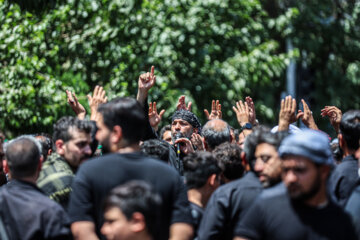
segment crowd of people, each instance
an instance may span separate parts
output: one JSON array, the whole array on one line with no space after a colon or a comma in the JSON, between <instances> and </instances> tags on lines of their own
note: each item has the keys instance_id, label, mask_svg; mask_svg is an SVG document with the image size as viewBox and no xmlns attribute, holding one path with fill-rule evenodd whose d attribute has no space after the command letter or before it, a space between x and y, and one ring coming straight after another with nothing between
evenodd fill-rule
<instances>
[{"instance_id":1,"label":"crowd of people","mask_svg":"<svg viewBox=\"0 0 360 240\"><path fill-rule=\"evenodd\" d=\"M111 240L128 239L217 240L264 239L360 239L360 187L358 162L360 158L360 110L351 110L343 113L336 106L324 106L320 115L328 118L337 133L337 139L332 139L317 127L313 114L306 102L301 99L303 110L297 110L296 100L289 95L281 102L278 122L271 128L263 125L256 117L255 105L251 96L236 102L233 108L239 126L230 126L222 117L221 102L213 100L210 112L205 109L204 113L208 121L203 125L191 110L191 102L186 102L185 96L181 96L169 124L158 130L165 110L159 112L155 102L148 103L148 91L155 86L156 78L153 66L150 72L139 75L137 98L118 97L108 101L105 90L97 85L92 95L87 95L91 113L87 115L85 108L79 102L75 93L66 90L67 100L76 116L64 116L55 122L52 133L35 133L31 135L22 135L5 142L5 135L0 133L0 155L1 159L0 186L0 239L40 240L45 239L104 239ZM307 129L299 129L293 123L299 120L303 122Z\"/></svg>"}]
</instances>

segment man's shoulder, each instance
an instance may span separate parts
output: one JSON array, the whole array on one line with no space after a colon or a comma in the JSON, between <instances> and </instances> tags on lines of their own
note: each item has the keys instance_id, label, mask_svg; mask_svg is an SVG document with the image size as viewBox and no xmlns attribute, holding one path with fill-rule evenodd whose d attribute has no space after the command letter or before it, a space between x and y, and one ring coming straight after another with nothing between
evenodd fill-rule
<instances>
[{"instance_id":1,"label":"man's shoulder","mask_svg":"<svg viewBox=\"0 0 360 240\"><path fill-rule=\"evenodd\" d=\"M71 175L73 176L74 174L71 168L64 158L63 158L57 154L53 154L46 160L42 166L38 180L39 181L40 181L48 176L56 173L61 172L62 175Z\"/></svg>"}]
</instances>

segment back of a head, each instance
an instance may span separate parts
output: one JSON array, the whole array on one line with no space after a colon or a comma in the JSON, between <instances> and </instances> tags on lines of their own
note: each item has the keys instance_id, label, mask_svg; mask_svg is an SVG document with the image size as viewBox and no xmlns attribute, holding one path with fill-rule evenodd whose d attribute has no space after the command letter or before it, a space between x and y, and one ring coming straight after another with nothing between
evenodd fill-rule
<instances>
[{"instance_id":1,"label":"back of a head","mask_svg":"<svg viewBox=\"0 0 360 240\"><path fill-rule=\"evenodd\" d=\"M160 209L162 202L160 195L156 194L148 183L138 180L134 180L128 182L113 189L109 194L104 203L104 209L105 211L110 208L115 207L119 208L125 216L126 216L127 220L131 220L133 213L138 212L142 214L145 219L146 227L150 235L154 238L159 231L159 223Z\"/></svg>"},{"instance_id":2,"label":"back of a head","mask_svg":"<svg viewBox=\"0 0 360 240\"><path fill-rule=\"evenodd\" d=\"M49 150L53 150L54 148L54 144L52 140L52 138L49 134L45 133L38 133L40 134L35 134L34 137L39 141L42 146L42 154L44 158L44 162L47 158L47 157Z\"/></svg>"},{"instance_id":3,"label":"back of a head","mask_svg":"<svg viewBox=\"0 0 360 240\"><path fill-rule=\"evenodd\" d=\"M30 136L24 135L10 141L6 143L4 148L5 150L5 157L7 161L10 171L12 178L17 179L28 177L33 177L36 173L39 165L42 152L41 145L34 137Z\"/></svg>"},{"instance_id":4,"label":"back of a head","mask_svg":"<svg viewBox=\"0 0 360 240\"><path fill-rule=\"evenodd\" d=\"M230 134L230 128L228 124L224 121L220 119L214 119L209 121L208 121L204 126L201 133L205 140L206 145L208 146L210 150L213 150L214 148L222 143L226 142L230 142L231 139Z\"/></svg>"},{"instance_id":5,"label":"back of a head","mask_svg":"<svg viewBox=\"0 0 360 240\"><path fill-rule=\"evenodd\" d=\"M163 139L163 136L166 131L171 131L171 125L169 124L167 125L166 125L160 130L160 134L159 134L161 139Z\"/></svg>"},{"instance_id":6,"label":"back of a head","mask_svg":"<svg viewBox=\"0 0 360 240\"><path fill-rule=\"evenodd\" d=\"M184 173L186 184L189 189L195 189L203 187L206 183L209 177L213 174L219 175L222 172L215 158L212 153L206 152L196 152L187 155L184 159Z\"/></svg>"},{"instance_id":7,"label":"back of a head","mask_svg":"<svg viewBox=\"0 0 360 240\"><path fill-rule=\"evenodd\" d=\"M73 129L90 134L90 133L92 129L92 124L87 120L81 120L75 117L70 116L66 116L61 118L54 124L53 130L54 128L53 135L53 141L55 142L60 139L66 142L72 139L71 129L72 130Z\"/></svg>"},{"instance_id":8,"label":"back of a head","mask_svg":"<svg viewBox=\"0 0 360 240\"><path fill-rule=\"evenodd\" d=\"M242 162L241 155L242 151L240 147L236 144L232 144L228 142L226 142L216 147L213 153L219 164L222 170L225 177L230 180L234 180L242 177L244 173L245 169Z\"/></svg>"},{"instance_id":9,"label":"back of a head","mask_svg":"<svg viewBox=\"0 0 360 240\"><path fill-rule=\"evenodd\" d=\"M352 150L355 150L359 148L360 130L360 110L351 110L343 114L340 125L340 131L344 138L346 143L347 147Z\"/></svg>"},{"instance_id":10,"label":"back of a head","mask_svg":"<svg viewBox=\"0 0 360 240\"><path fill-rule=\"evenodd\" d=\"M126 141L130 144L138 143L142 139L143 135L146 125L146 120L144 111L140 104L135 99L127 97L119 97L114 99L107 103L103 104L99 106L98 110L102 115L104 124L111 130L112 130L114 126L121 126L123 136Z\"/></svg>"},{"instance_id":11,"label":"back of a head","mask_svg":"<svg viewBox=\"0 0 360 240\"><path fill-rule=\"evenodd\" d=\"M140 147L141 152L142 152L147 155L161 160L167 163L169 160L169 155L170 147L171 147L167 142L157 139L151 139L143 142L143 143Z\"/></svg>"}]
</instances>

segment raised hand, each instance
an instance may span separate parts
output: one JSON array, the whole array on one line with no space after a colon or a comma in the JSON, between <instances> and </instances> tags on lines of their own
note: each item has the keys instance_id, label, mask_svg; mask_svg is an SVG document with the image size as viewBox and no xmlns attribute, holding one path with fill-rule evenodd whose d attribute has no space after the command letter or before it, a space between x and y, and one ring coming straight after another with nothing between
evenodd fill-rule
<instances>
[{"instance_id":1,"label":"raised hand","mask_svg":"<svg viewBox=\"0 0 360 240\"><path fill-rule=\"evenodd\" d=\"M191 101L188 102L188 106L187 104L186 106L185 97L183 94L182 97L181 95L178 101L176 109L179 110L183 109L184 110L191 111L191 107L192 103Z\"/></svg>"},{"instance_id":2,"label":"raised hand","mask_svg":"<svg viewBox=\"0 0 360 240\"><path fill-rule=\"evenodd\" d=\"M249 108L249 121L253 126L257 124L256 119L256 113L254 103L251 97L247 96L245 99L246 102Z\"/></svg>"},{"instance_id":3,"label":"raised hand","mask_svg":"<svg viewBox=\"0 0 360 240\"><path fill-rule=\"evenodd\" d=\"M296 117L297 119L301 118L302 122L308 127L315 130L318 130L318 128L313 117L312 111L311 111L306 102L305 102L303 98L301 101L303 106L304 111L298 110L298 113Z\"/></svg>"},{"instance_id":4,"label":"raised hand","mask_svg":"<svg viewBox=\"0 0 360 240\"><path fill-rule=\"evenodd\" d=\"M149 72L142 74L139 76L138 85L138 89L137 100L142 104L144 104L148 95L148 91L153 87L156 81L156 77L154 73L154 66L151 67L151 72Z\"/></svg>"},{"instance_id":5,"label":"raised hand","mask_svg":"<svg viewBox=\"0 0 360 240\"><path fill-rule=\"evenodd\" d=\"M149 105L149 109L148 114L149 120L151 127L153 127L156 131L158 130L158 126L161 121L162 117L165 112L165 110L161 110L159 114L157 111L157 109L156 102L151 103L150 101Z\"/></svg>"},{"instance_id":6,"label":"raised hand","mask_svg":"<svg viewBox=\"0 0 360 240\"><path fill-rule=\"evenodd\" d=\"M244 102L240 100L241 101L236 102L236 106L237 107L233 106L233 109L236 114L237 120L240 126L242 126L247 123L249 122L249 108L247 102Z\"/></svg>"},{"instance_id":7,"label":"raised hand","mask_svg":"<svg viewBox=\"0 0 360 240\"><path fill-rule=\"evenodd\" d=\"M211 113L210 115L207 109L204 109L204 113L205 113L207 119L209 120L216 119L220 119L222 118L221 105L219 102L219 100L216 100L216 103L215 100L212 100L212 104Z\"/></svg>"},{"instance_id":8,"label":"raised hand","mask_svg":"<svg viewBox=\"0 0 360 240\"><path fill-rule=\"evenodd\" d=\"M289 125L297 120L296 115L295 117L296 105L296 100L289 95L284 99L281 100L281 106L279 116L279 126L278 131L285 131L289 129Z\"/></svg>"},{"instance_id":9,"label":"raised hand","mask_svg":"<svg viewBox=\"0 0 360 240\"><path fill-rule=\"evenodd\" d=\"M89 104L91 111L91 113L90 120L98 121L99 115L97 111L99 105L107 102L107 99L105 90L100 86L96 86L95 88L92 97L90 94L88 95L87 96Z\"/></svg>"},{"instance_id":10,"label":"raised hand","mask_svg":"<svg viewBox=\"0 0 360 240\"><path fill-rule=\"evenodd\" d=\"M67 97L67 101L70 106L77 116L79 120L80 119L82 120L84 119L86 115L86 111L82 104L80 104L75 94L70 91L66 90Z\"/></svg>"},{"instance_id":11,"label":"raised hand","mask_svg":"<svg viewBox=\"0 0 360 240\"><path fill-rule=\"evenodd\" d=\"M337 133L339 133L339 130L342 117L342 111L338 108L334 106L325 106L324 109L321 110L321 116L323 117L328 116L331 124L334 128Z\"/></svg>"},{"instance_id":12,"label":"raised hand","mask_svg":"<svg viewBox=\"0 0 360 240\"><path fill-rule=\"evenodd\" d=\"M196 147L197 151L205 151L204 140L199 134L195 133L193 133L191 137L191 141L194 146Z\"/></svg>"}]
</instances>

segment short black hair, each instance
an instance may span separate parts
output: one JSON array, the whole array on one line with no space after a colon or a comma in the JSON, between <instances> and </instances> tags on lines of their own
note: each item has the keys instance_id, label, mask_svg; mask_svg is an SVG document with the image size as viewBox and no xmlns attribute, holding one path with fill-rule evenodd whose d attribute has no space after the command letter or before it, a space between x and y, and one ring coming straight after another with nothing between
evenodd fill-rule
<instances>
[{"instance_id":1,"label":"short black hair","mask_svg":"<svg viewBox=\"0 0 360 240\"><path fill-rule=\"evenodd\" d=\"M75 117L70 116L66 116L61 118L54 124L53 129L54 127L53 136L53 141L55 142L60 139L64 141L65 142L67 142L72 139L72 135L70 131L71 128L75 128L76 130L90 134L90 133L92 129L92 124L87 120L81 120Z\"/></svg>"},{"instance_id":2,"label":"short black hair","mask_svg":"<svg viewBox=\"0 0 360 240\"><path fill-rule=\"evenodd\" d=\"M145 130L146 124L145 112L139 102L137 102L134 98L126 97L119 97L114 99L107 103L103 104L99 106L98 110L102 115L104 124L111 130L112 130L114 126L120 126L125 140L130 144L138 143L142 138Z\"/></svg>"},{"instance_id":3,"label":"short black hair","mask_svg":"<svg viewBox=\"0 0 360 240\"><path fill-rule=\"evenodd\" d=\"M129 221L132 219L133 213L138 212L144 215L147 231L153 237L155 237L159 230L160 226L159 227L160 208L162 201L160 195L154 192L151 185L150 185L144 181L134 180L113 188L105 200L103 207L104 211L110 208L115 207L119 208Z\"/></svg>"},{"instance_id":4,"label":"short black hair","mask_svg":"<svg viewBox=\"0 0 360 240\"><path fill-rule=\"evenodd\" d=\"M156 139L151 139L143 142L143 143L140 147L141 152L151 157L153 157L161 160L167 163L169 160L169 158L170 144L162 140Z\"/></svg>"},{"instance_id":5,"label":"short black hair","mask_svg":"<svg viewBox=\"0 0 360 240\"><path fill-rule=\"evenodd\" d=\"M224 127L217 129L213 126L210 125L212 121L223 121L219 119L214 119L207 122L204 126L201 133L205 140L205 141L209 148L213 150L214 148L222 143L226 142L230 142L231 138L229 125L224 121Z\"/></svg>"},{"instance_id":6,"label":"short black hair","mask_svg":"<svg viewBox=\"0 0 360 240\"><path fill-rule=\"evenodd\" d=\"M348 148L352 150L355 150L359 148L360 132L360 110L350 110L343 114L340 125L340 132L343 136L345 141Z\"/></svg>"},{"instance_id":7,"label":"short black hair","mask_svg":"<svg viewBox=\"0 0 360 240\"><path fill-rule=\"evenodd\" d=\"M33 137L29 135L24 135L16 138L6 143L4 147L6 160L8 163L11 175L14 179L17 179L27 177L32 177L35 175L39 165L42 153L41 144Z\"/></svg>"},{"instance_id":8,"label":"short black hair","mask_svg":"<svg viewBox=\"0 0 360 240\"><path fill-rule=\"evenodd\" d=\"M240 147L236 144L232 144L228 142L225 142L218 146L214 149L213 153L219 164L222 170L224 175L227 179L232 180L240 178L243 176L245 169L242 162L241 155L242 151Z\"/></svg>"},{"instance_id":9,"label":"short black hair","mask_svg":"<svg viewBox=\"0 0 360 240\"><path fill-rule=\"evenodd\" d=\"M39 141L42 146L42 154L44 158L44 161L46 161L48 152L50 149L53 150L54 150L54 143L52 139L51 135L50 135L46 133L37 133L39 134L34 134L34 137Z\"/></svg>"},{"instance_id":10,"label":"short black hair","mask_svg":"<svg viewBox=\"0 0 360 240\"><path fill-rule=\"evenodd\" d=\"M160 131L160 138L163 139L163 136L166 131L171 131L171 125L169 124L167 125L165 125Z\"/></svg>"},{"instance_id":11,"label":"short black hair","mask_svg":"<svg viewBox=\"0 0 360 240\"><path fill-rule=\"evenodd\" d=\"M250 166L250 167L252 171L255 163L255 152L256 148L259 143L259 138L260 138L262 134L270 132L270 130L268 127L261 125L259 125L253 129L253 131L250 135L246 136L246 138L244 144L244 150L246 158Z\"/></svg>"},{"instance_id":12,"label":"short black hair","mask_svg":"<svg viewBox=\"0 0 360 240\"><path fill-rule=\"evenodd\" d=\"M187 155L183 160L184 164L184 173L186 184L189 189L200 188L205 185L209 177L213 174L219 175L222 172L215 158L212 153L206 152L195 152Z\"/></svg>"}]
</instances>

